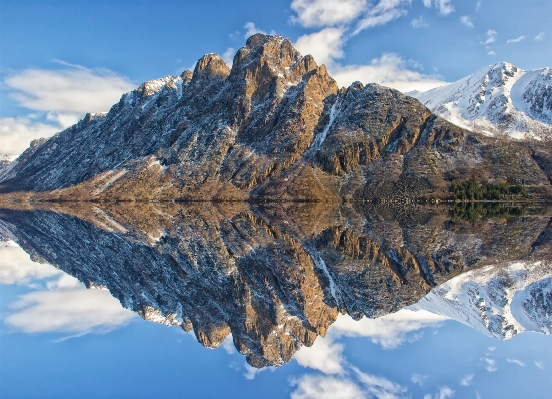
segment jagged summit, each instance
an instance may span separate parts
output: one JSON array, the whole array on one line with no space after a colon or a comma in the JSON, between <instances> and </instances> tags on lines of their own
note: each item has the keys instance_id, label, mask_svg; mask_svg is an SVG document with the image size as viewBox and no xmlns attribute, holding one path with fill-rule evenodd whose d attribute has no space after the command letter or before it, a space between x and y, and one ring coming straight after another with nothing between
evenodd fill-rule
<instances>
[{"instance_id":1,"label":"jagged summit","mask_svg":"<svg viewBox=\"0 0 552 399\"><path fill-rule=\"evenodd\" d=\"M525 146L510 143L506 146L494 139L471 133L448 123L433 114L420 102L397 91L374 84L362 85L359 81L341 91L324 66L318 66L312 56L299 54L289 39L256 33L236 52L231 69L218 54L207 54L199 59L194 70L144 83L134 91L124 94L105 116L95 118L89 117L49 139L31 147L14 162L3 168L0 178L0 191L55 191L54 198L89 199L185 199L254 200L265 198L284 200L327 200L358 199L371 193L374 184L396 183L408 175L419 175L418 183L395 195L412 198L422 193L447 192L451 179L476 173L491 181L508 179L525 184L548 184L546 176ZM491 92L496 80L509 81L512 69L506 66L483 79ZM479 110L485 106L477 102L473 105Z\"/></svg>"},{"instance_id":2,"label":"jagged summit","mask_svg":"<svg viewBox=\"0 0 552 399\"><path fill-rule=\"evenodd\" d=\"M536 138L541 139L552 139L552 71L549 67L530 71L525 71L507 62L501 62L494 65L486 67L471 75L456 82L422 93L409 93L430 108L433 112L459 126L490 135L499 135L504 134L516 139Z\"/></svg>"}]
</instances>

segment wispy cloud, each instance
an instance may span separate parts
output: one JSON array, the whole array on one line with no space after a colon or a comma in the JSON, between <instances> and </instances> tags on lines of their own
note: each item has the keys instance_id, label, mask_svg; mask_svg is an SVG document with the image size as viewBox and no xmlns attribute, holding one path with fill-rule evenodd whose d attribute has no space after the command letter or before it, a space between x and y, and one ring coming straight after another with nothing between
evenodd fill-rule
<instances>
[{"instance_id":1,"label":"wispy cloud","mask_svg":"<svg viewBox=\"0 0 552 399\"><path fill-rule=\"evenodd\" d=\"M372 7L369 7L357 24L351 35L356 35L365 29L387 24L389 22L407 14L407 10L406 7L410 5L411 1L409 0L380 0L377 4Z\"/></svg>"},{"instance_id":2,"label":"wispy cloud","mask_svg":"<svg viewBox=\"0 0 552 399\"><path fill-rule=\"evenodd\" d=\"M364 83L376 83L396 89L405 92L416 90L425 91L446 84L438 75L429 75L408 68L408 62L396 54L391 53L387 53L378 58L372 60L370 64L362 65L352 65L346 66L336 65L330 66L330 71L340 86L348 86L355 81L360 81Z\"/></svg>"},{"instance_id":3,"label":"wispy cloud","mask_svg":"<svg viewBox=\"0 0 552 399\"><path fill-rule=\"evenodd\" d=\"M475 375L471 374L466 376L460 380L460 385L463 386L468 386L470 385L472 380L474 376Z\"/></svg>"},{"instance_id":4,"label":"wispy cloud","mask_svg":"<svg viewBox=\"0 0 552 399\"><path fill-rule=\"evenodd\" d=\"M413 374L411 378L411 381L414 383L420 385L418 386L423 386L426 381L427 381L429 377L428 375L414 374Z\"/></svg>"},{"instance_id":5,"label":"wispy cloud","mask_svg":"<svg viewBox=\"0 0 552 399\"><path fill-rule=\"evenodd\" d=\"M92 113L106 111L117 102L122 94L133 89L135 85L127 78L108 70L102 69L93 70L85 67L60 60L54 60L54 62L67 68L61 69L35 69L31 68L9 73L3 81L3 85L8 92L8 96L12 99L21 107L29 110L29 114L25 116L0 118L0 133L3 143L2 152L11 155L17 155L26 148L31 140L42 137L47 137L75 123L88 112Z\"/></svg>"},{"instance_id":6,"label":"wispy cloud","mask_svg":"<svg viewBox=\"0 0 552 399\"><path fill-rule=\"evenodd\" d=\"M420 17L411 21L411 24L413 28L417 29L425 27L429 27L429 25L421 15Z\"/></svg>"},{"instance_id":7,"label":"wispy cloud","mask_svg":"<svg viewBox=\"0 0 552 399\"><path fill-rule=\"evenodd\" d=\"M524 367L525 365L525 363L521 361L520 360L507 358L507 362L519 365L519 366Z\"/></svg>"},{"instance_id":8,"label":"wispy cloud","mask_svg":"<svg viewBox=\"0 0 552 399\"><path fill-rule=\"evenodd\" d=\"M496 41L497 32L494 30L490 29L486 32L485 37L485 38L481 43L481 44L486 45L493 43Z\"/></svg>"},{"instance_id":9,"label":"wispy cloud","mask_svg":"<svg viewBox=\"0 0 552 399\"><path fill-rule=\"evenodd\" d=\"M63 63L71 69L61 70L27 69L12 73L5 78L3 83L9 92L9 96L21 106L30 110L54 113L59 116L58 120L62 122L62 115L66 115L75 121L85 113L106 111L117 101L123 93L133 89L135 85L126 78L107 70L99 70L93 71L84 67Z\"/></svg>"},{"instance_id":10,"label":"wispy cloud","mask_svg":"<svg viewBox=\"0 0 552 399\"><path fill-rule=\"evenodd\" d=\"M491 50L491 51L488 52L488 55L493 56L497 55L496 54L496 52Z\"/></svg>"},{"instance_id":11,"label":"wispy cloud","mask_svg":"<svg viewBox=\"0 0 552 399\"><path fill-rule=\"evenodd\" d=\"M483 2L479 1L476 3L476 11L479 11L481 7L482 3Z\"/></svg>"},{"instance_id":12,"label":"wispy cloud","mask_svg":"<svg viewBox=\"0 0 552 399\"><path fill-rule=\"evenodd\" d=\"M119 302L107 290L95 289L86 289L78 280L68 275L64 274L57 280L47 283L48 289L32 292L21 296L9 306L9 312L4 321L8 327L28 333L61 333L68 334L72 337L81 336L93 332L107 332L127 323L136 316L132 311L123 308Z\"/></svg>"},{"instance_id":13,"label":"wispy cloud","mask_svg":"<svg viewBox=\"0 0 552 399\"><path fill-rule=\"evenodd\" d=\"M337 377L333 376L305 375L298 379L293 379L290 384L297 387L295 391L291 393L291 399L354 399L369 398L396 399L408 397L406 388L398 384L383 377L362 372L355 367L350 367L349 375Z\"/></svg>"},{"instance_id":14,"label":"wispy cloud","mask_svg":"<svg viewBox=\"0 0 552 399\"><path fill-rule=\"evenodd\" d=\"M430 394L426 394L423 399L448 399L454 397L454 393L456 392L447 386L442 386L444 387L440 387L438 391L433 396Z\"/></svg>"},{"instance_id":15,"label":"wispy cloud","mask_svg":"<svg viewBox=\"0 0 552 399\"><path fill-rule=\"evenodd\" d=\"M423 3L425 7L429 8L433 7L438 10L439 14L442 15L446 16L450 14L455 11L455 9L453 5L451 0L423 0Z\"/></svg>"},{"instance_id":16,"label":"wispy cloud","mask_svg":"<svg viewBox=\"0 0 552 399\"><path fill-rule=\"evenodd\" d=\"M469 16L461 16L460 18L460 22L465 26L469 28L474 28L474 25Z\"/></svg>"},{"instance_id":17,"label":"wispy cloud","mask_svg":"<svg viewBox=\"0 0 552 399\"><path fill-rule=\"evenodd\" d=\"M545 366L544 367L544 362L540 361L535 361L534 363L536 367L537 367L542 370L544 370Z\"/></svg>"},{"instance_id":18,"label":"wispy cloud","mask_svg":"<svg viewBox=\"0 0 552 399\"><path fill-rule=\"evenodd\" d=\"M305 27L317 27L334 26L338 24L342 24L347 23L355 19L366 9L367 5L366 0L343 0L339 1L329 0L293 0L290 7L298 14L290 19L294 22L298 23Z\"/></svg>"},{"instance_id":19,"label":"wispy cloud","mask_svg":"<svg viewBox=\"0 0 552 399\"><path fill-rule=\"evenodd\" d=\"M537 41L542 41L544 40L544 36L545 36L544 32L540 32L537 36L535 36L534 40Z\"/></svg>"},{"instance_id":20,"label":"wispy cloud","mask_svg":"<svg viewBox=\"0 0 552 399\"><path fill-rule=\"evenodd\" d=\"M365 398L366 396L361 387L353 382L343 378L339 378L331 376L306 375L298 379L292 380L291 385L297 387L295 391L291 393L291 399L348 399Z\"/></svg>"},{"instance_id":21,"label":"wispy cloud","mask_svg":"<svg viewBox=\"0 0 552 399\"><path fill-rule=\"evenodd\" d=\"M407 389L404 387L383 377L361 372L360 370L355 367L350 367L356 374L357 379L365 386L363 388L368 392L368 397L385 398L397 398L406 397Z\"/></svg>"},{"instance_id":22,"label":"wispy cloud","mask_svg":"<svg viewBox=\"0 0 552 399\"><path fill-rule=\"evenodd\" d=\"M493 372L497 370L496 363L497 362L493 359L487 358L483 358L486 364L486 367L485 367L488 372Z\"/></svg>"},{"instance_id":23,"label":"wispy cloud","mask_svg":"<svg viewBox=\"0 0 552 399\"><path fill-rule=\"evenodd\" d=\"M526 39L526 36L522 35L517 38L513 39L509 39L507 40L507 44L518 43Z\"/></svg>"}]
</instances>

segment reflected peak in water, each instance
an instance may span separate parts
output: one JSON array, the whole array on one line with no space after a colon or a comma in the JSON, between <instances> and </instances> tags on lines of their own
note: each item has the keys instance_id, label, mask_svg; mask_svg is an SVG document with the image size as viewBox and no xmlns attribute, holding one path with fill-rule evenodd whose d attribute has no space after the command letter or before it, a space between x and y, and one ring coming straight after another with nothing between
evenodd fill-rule
<instances>
[{"instance_id":1,"label":"reflected peak in water","mask_svg":"<svg viewBox=\"0 0 552 399\"><path fill-rule=\"evenodd\" d=\"M278 366L289 361L302 346L312 346L317 336L324 336L340 312L355 319L380 317L417 303L433 289L464 273L520 262L539 264L545 276L550 269L550 211L546 209L520 209L505 206L500 210L479 210L478 219L468 212L443 206L424 207L412 205L289 203L260 206L245 203L113 204L41 204L38 209L1 211L0 218L2 237L14 240L34 258L54 265L91 287L105 288L127 308L141 315L144 319L193 331L198 341L206 347L219 347L230 334L234 345L253 367ZM484 327L500 338L509 338L513 327L493 319ZM545 314L552 301L545 298L542 303L533 304ZM540 318L546 328L551 320ZM447 312L442 305L434 312ZM504 287L512 283L503 278Z\"/></svg>"}]
</instances>

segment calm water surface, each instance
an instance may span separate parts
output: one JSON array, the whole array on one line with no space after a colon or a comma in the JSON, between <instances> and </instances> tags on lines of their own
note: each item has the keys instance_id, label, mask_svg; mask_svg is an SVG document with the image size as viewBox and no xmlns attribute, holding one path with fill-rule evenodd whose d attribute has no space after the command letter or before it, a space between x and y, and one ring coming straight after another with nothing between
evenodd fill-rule
<instances>
[{"instance_id":1,"label":"calm water surface","mask_svg":"<svg viewBox=\"0 0 552 399\"><path fill-rule=\"evenodd\" d=\"M0 395L6 398L185 398L189 397L348 398L547 398L552 387L552 281L550 209L517 206L471 207L439 207L308 204L297 203L264 205L203 204L150 204L134 205L52 204L31 210L0 210L0 281L1 285Z\"/></svg>"}]
</instances>

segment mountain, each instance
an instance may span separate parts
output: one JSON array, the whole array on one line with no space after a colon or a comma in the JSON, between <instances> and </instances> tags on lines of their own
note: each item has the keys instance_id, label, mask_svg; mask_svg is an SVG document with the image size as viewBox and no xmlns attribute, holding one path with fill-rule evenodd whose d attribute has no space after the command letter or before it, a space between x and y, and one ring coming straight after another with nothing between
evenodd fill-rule
<instances>
[{"instance_id":1,"label":"mountain","mask_svg":"<svg viewBox=\"0 0 552 399\"><path fill-rule=\"evenodd\" d=\"M302 345L311 346L319 335L323 337L340 312L354 318L379 317L415 304L429 293L447 291L447 281L461 281L451 286L468 286L469 277L490 265L540 261L543 272L530 277L538 268L529 269L530 284L550 272L551 228L550 211L528 210L524 217L480 219L473 224L463 220L452 221L449 208L399 204L389 208L367 203L306 203L296 202L257 204L243 202L221 203L201 202L121 203L62 202L37 204L40 209L0 210L0 239L15 241L36 261L49 263L77 278L88 287L105 287L125 307L137 313L147 320L193 331L198 341L206 347L219 347L230 333L235 346L252 366L280 365L289 361ZM534 298L533 321L549 327L550 299L539 303L538 288L523 298ZM504 279L497 281L489 295L499 305L502 297L493 295L506 290L511 297L516 287ZM475 305L467 298L452 307L456 314L472 314ZM483 320L487 313L474 314Z\"/></svg>"},{"instance_id":2,"label":"mountain","mask_svg":"<svg viewBox=\"0 0 552 399\"><path fill-rule=\"evenodd\" d=\"M502 339L508 339L523 331L530 331L547 334L552 334L552 271L550 262L540 262L532 263L519 262L503 267L490 266L482 269L474 270L452 279L433 290L417 304L411 308L415 310L422 309L454 319L487 335Z\"/></svg>"},{"instance_id":3,"label":"mountain","mask_svg":"<svg viewBox=\"0 0 552 399\"><path fill-rule=\"evenodd\" d=\"M421 93L416 91L409 94L418 99L437 115L458 126L474 131L493 136L505 135L515 139L552 139L552 68L544 68L531 71L524 71L509 63L502 62L482 69L456 82Z\"/></svg>"},{"instance_id":4,"label":"mountain","mask_svg":"<svg viewBox=\"0 0 552 399\"><path fill-rule=\"evenodd\" d=\"M0 175L0 192L46 192L41 198L51 199L138 200L318 200L369 199L375 196L414 198L422 195L440 197L448 194L451 180L475 177L483 181L516 183L534 186L550 186L543 161L536 162L534 153L526 144L489 137L460 128L437 116L417 100L392 89L373 84L356 83L340 90L323 65L319 67L310 55L302 56L286 38L256 34L236 53L231 70L217 54L207 54L198 61L194 71L147 82L126 95L105 114L89 114L78 123L47 140L35 141L20 157L3 169Z\"/></svg>"}]
</instances>

